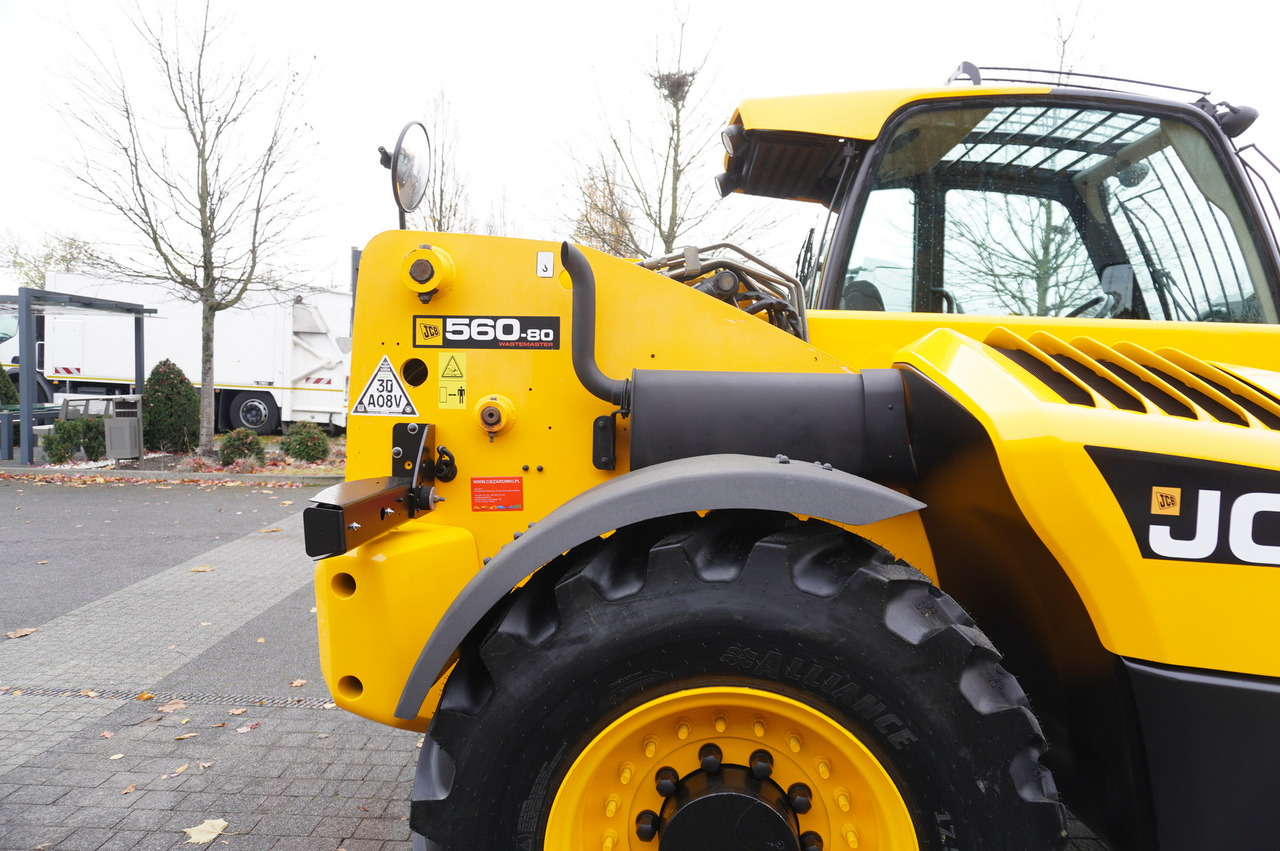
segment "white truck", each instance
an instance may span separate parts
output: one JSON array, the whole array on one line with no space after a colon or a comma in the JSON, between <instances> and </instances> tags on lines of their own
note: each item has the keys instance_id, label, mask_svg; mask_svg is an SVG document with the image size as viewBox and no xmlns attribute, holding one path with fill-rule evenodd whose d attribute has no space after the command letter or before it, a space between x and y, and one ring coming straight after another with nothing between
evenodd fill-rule
<instances>
[{"instance_id":1,"label":"white truck","mask_svg":"<svg viewBox=\"0 0 1280 851\"><path fill-rule=\"evenodd\" d=\"M283 422L312 421L333 430L345 427L349 370L351 294L321 290L301 296L256 294L237 307L219 313L215 320L215 375L218 431L245 426L261 434L273 433ZM68 396L113 395L134 392L133 318L122 315L88 312L45 315L38 324L37 357L41 401L57 401ZM48 290L140 304L158 309L145 323L144 357L147 371L163 359L174 361L199 388L201 344L199 305L182 300L161 287L105 280L77 274L51 273ZM0 342L0 364L17 383L17 335Z\"/></svg>"}]
</instances>

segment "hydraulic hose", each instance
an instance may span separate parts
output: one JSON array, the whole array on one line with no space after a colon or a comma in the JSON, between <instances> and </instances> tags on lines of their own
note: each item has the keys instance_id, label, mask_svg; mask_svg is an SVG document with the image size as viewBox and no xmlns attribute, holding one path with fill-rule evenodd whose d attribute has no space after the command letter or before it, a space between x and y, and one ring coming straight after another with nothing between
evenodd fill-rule
<instances>
[{"instance_id":1,"label":"hydraulic hose","mask_svg":"<svg viewBox=\"0 0 1280 851\"><path fill-rule=\"evenodd\" d=\"M564 241L561 252L561 261L572 282L572 363L578 379L583 386L594 395L627 411L629 407L629 380L608 378L600 369L595 359L595 336L596 298L594 272L580 249Z\"/></svg>"}]
</instances>

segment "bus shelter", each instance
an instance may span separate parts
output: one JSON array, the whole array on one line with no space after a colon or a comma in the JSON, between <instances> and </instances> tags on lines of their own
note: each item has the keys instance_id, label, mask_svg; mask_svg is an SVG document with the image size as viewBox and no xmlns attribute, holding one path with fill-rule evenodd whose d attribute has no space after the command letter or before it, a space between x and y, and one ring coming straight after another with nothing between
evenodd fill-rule
<instances>
[{"instance_id":1,"label":"bus shelter","mask_svg":"<svg viewBox=\"0 0 1280 851\"><path fill-rule=\"evenodd\" d=\"M37 390L37 316L42 315L94 312L106 312L126 314L134 316L134 334L135 392L141 393L145 381L143 317L156 313L156 309L128 302L22 287L16 295L0 295L0 313L16 313L18 325L19 355L19 410L21 462L28 465L33 464ZM10 415L0 415L6 438L11 432Z\"/></svg>"}]
</instances>

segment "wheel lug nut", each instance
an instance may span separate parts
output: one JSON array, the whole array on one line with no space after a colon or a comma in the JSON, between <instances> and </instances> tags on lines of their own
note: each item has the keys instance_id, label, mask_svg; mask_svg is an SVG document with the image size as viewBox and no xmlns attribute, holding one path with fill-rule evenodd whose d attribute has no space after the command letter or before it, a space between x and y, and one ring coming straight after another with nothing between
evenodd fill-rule
<instances>
[{"instance_id":1,"label":"wheel lug nut","mask_svg":"<svg viewBox=\"0 0 1280 851\"><path fill-rule=\"evenodd\" d=\"M823 847L823 839L815 832L810 831L805 833L800 837L801 851L822 851Z\"/></svg>"},{"instance_id":2,"label":"wheel lug nut","mask_svg":"<svg viewBox=\"0 0 1280 851\"><path fill-rule=\"evenodd\" d=\"M802 783L795 783L788 788L787 795L789 799L793 810L798 814L802 815L808 812L812 806L812 798L811 791L808 786Z\"/></svg>"},{"instance_id":3,"label":"wheel lug nut","mask_svg":"<svg viewBox=\"0 0 1280 851\"><path fill-rule=\"evenodd\" d=\"M652 841L657 835L661 825L661 819L657 814L650 810L644 810L637 816L636 823L636 834L641 841L648 842Z\"/></svg>"},{"instance_id":4,"label":"wheel lug nut","mask_svg":"<svg viewBox=\"0 0 1280 851\"><path fill-rule=\"evenodd\" d=\"M702 746L699 751L699 757L702 769L709 773L719 773L723 757L721 748L713 743L709 743Z\"/></svg>"},{"instance_id":5,"label":"wheel lug nut","mask_svg":"<svg viewBox=\"0 0 1280 851\"><path fill-rule=\"evenodd\" d=\"M762 748L753 752L750 757L749 762L750 768L756 779L763 780L767 778L771 775L773 767L773 759L770 753Z\"/></svg>"},{"instance_id":6,"label":"wheel lug nut","mask_svg":"<svg viewBox=\"0 0 1280 851\"><path fill-rule=\"evenodd\" d=\"M674 794L679 780L679 776L675 769L668 766L664 766L657 771L655 778L656 789L659 795L665 798Z\"/></svg>"}]
</instances>

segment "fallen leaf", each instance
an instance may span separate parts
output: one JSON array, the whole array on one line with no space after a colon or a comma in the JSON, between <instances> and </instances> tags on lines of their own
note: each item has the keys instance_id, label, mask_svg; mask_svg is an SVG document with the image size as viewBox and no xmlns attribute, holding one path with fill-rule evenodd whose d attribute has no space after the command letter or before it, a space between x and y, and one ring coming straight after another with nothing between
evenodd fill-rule
<instances>
[{"instance_id":1,"label":"fallen leaf","mask_svg":"<svg viewBox=\"0 0 1280 851\"><path fill-rule=\"evenodd\" d=\"M115 734L110 731L103 731L100 735L100 737L105 738L112 738Z\"/></svg>"},{"instance_id":2,"label":"fallen leaf","mask_svg":"<svg viewBox=\"0 0 1280 851\"><path fill-rule=\"evenodd\" d=\"M228 714L235 716L243 714L249 710L246 708L233 708L228 711Z\"/></svg>"},{"instance_id":3,"label":"fallen leaf","mask_svg":"<svg viewBox=\"0 0 1280 851\"><path fill-rule=\"evenodd\" d=\"M132 783L124 789L120 794L125 795L132 793L136 790L136 784Z\"/></svg>"},{"instance_id":4,"label":"fallen leaf","mask_svg":"<svg viewBox=\"0 0 1280 851\"><path fill-rule=\"evenodd\" d=\"M261 722L255 721L243 727L237 729L237 733L246 733L259 727Z\"/></svg>"},{"instance_id":5,"label":"fallen leaf","mask_svg":"<svg viewBox=\"0 0 1280 851\"><path fill-rule=\"evenodd\" d=\"M197 764L200 769L204 770L208 768L214 764L211 762L198 762Z\"/></svg>"},{"instance_id":6,"label":"fallen leaf","mask_svg":"<svg viewBox=\"0 0 1280 851\"><path fill-rule=\"evenodd\" d=\"M225 727L227 726L225 722L221 723L211 725L212 728L218 728Z\"/></svg>"},{"instance_id":7,"label":"fallen leaf","mask_svg":"<svg viewBox=\"0 0 1280 851\"><path fill-rule=\"evenodd\" d=\"M306 679L296 679L290 682L290 687L300 687L306 685L307 681Z\"/></svg>"},{"instance_id":8,"label":"fallen leaf","mask_svg":"<svg viewBox=\"0 0 1280 851\"><path fill-rule=\"evenodd\" d=\"M317 734L317 738L322 739L328 738L330 734L324 733L319 733L321 734Z\"/></svg>"},{"instance_id":9,"label":"fallen leaf","mask_svg":"<svg viewBox=\"0 0 1280 851\"><path fill-rule=\"evenodd\" d=\"M259 637L256 642L261 644L265 643L265 638L263 637Z\"/></svg>"},{"instance_id":10,"label":"fallen leaf","mask_svg":"<svg viewBox=\"0 0 1280 851\"><path fill-rule=\"evenodd\" d=\"M12 693L13 696L19 696L24 693L22 689L15 689Z\"/></svg>"},{"instance_id":11,"label":"fallen leaf","mask_svg":"<svg viewBox=\"0 0 1280 851\"><path fill-rule=\"evenodd\" d=\"M310 610L310 613L317 613L317 607L312 606Z\"/></svg>"},{"instance_id":12,"label":"fallen leaf","mask_svg":"<svg viewBox=\"0 0 1280 851\"><path fill-rule=\"evenodd\" d=\"M38 631L38 628L20 628L12 631L4 633L5 636L12 639L22 638L30 635Z\"/></svg>"},{"instance_id":13,"label":"fallen leaf","mask_svg":"<svg viewBox=\"0 0 1280 851\"><path fill-rule=\"evenodd\" d=\"M145 692L141 692L136 699L137 700L142 701L154 699L155 695L153 693Z\"/></svg>"},{"instance_id":14,"label":"fallen leaf","mask_svg":"<svg viewBox=\"0 0 1280 851\"><path fill-rule=\"evenodd\" d=\"M176 648L176 645L169 645L167 649L170 650L172 650Z\"/></svg>"},{"instance_id":15,"label":"fallen leaf","mask_svg":"<svg viewBox=\"0 0 1280 851\"><path fill-rule=\"evenodd\" d=\"M47 560L42 560L37 562L37 565L45 565L49 563L49 561Z\"/></svg>"},{"instance_id":16,"label":"fallen leaf","mask_svg":"<svg viewBox=\"0 0 1280 851\"><path fill-rule=\"evenodd\" d=\"M174 740L183 740L195 737L199 735L198 733L188 733L174 737Z\"/></svg>"},{"instance_id":17,"label":"fallen leaf","mask_svg":"<svg viewBox=\"0 0 1280 851\"><path fill-rule=\"evenodd\" d=\"M186 844L207 844L222 834L229 825L224 819L209 819L195 827L182 829L190 836Z\"/></svg>"},{"instance_id":18,"label":"fallen leaf","mask_svg":"<svg viewBox=\"0 0 1280 851\"><path fill-rule=\"evenodd\" d=\"M368 808L362 805L358 805L358 809L362 810L360 811L368 812L369 810Z\"/></svg>"},{"instance_id":19,"label":"fallen leaf","mask_svg":"<svg viewBox=\"0 0 1280 851\"><path fill-rule=\"evenodd\" d=\"M177 710L187 708L187 703L180 699L174 699L162 706L157 707L156 711L163 713L171 713Z\"/></svg>"},{"instance_id":20,"label":"fallen leaf","mask_svg":"<svg viewBox=\"0 0 1280 851\"><path fill-rule=\"evenodd\" d=\"M283 531L278 527L271 527L273 528L261 529L259 533L271 533Z\"/></svg>"},{"instance_id":21,"label":"fallen leaf","mask_svg":"<svg viewBox=\"0 0 1280 851\"><path fill-rule=\"evenodd\" d=\"M189 763L185 763L172 773L161 776L161 779L169 779L178 776L187 770L189 766Z\"/></svg>"},{"instance_id":22,"label":"fallen leaf","mask_svg":"<svg viewBox=\"0 0 1280 851\"><path fill-rule=\"evenodd\" d=\"M284 500L279 503L282 506L289 506L293 504L293 500Z\"/></svg>"},{"instance_id":23,"label":"fallen leaf","mask_svg":"<svg viewBox=\"0 0 1280 851\"><path fill-rule=\"evenodd\" d=\"M94 697L98 697L98 692L94 691L90 689L84 689L77 693L81 696Z\"/></svg>"},{"instance_id":24,"label":"fallen leaf","mask_svg":"<svg viewBox=\"0 0 1280 851\"><path fill-rule=\"evenodd\" d=\"M191 720L190 718L183 718L180 723L184 725L188 724Z\"/></svg>"},{"instance_id":25,"label":"fallen leaf","mask_svg":"<svg viewBox=\"0 0 1280 851\"><path fill-rule=\"evenodd\" d=\"M212 625L212 622L200 622L199 626L207 626Z\"/></svg>"},{"instance_id":26,"label":"fallen leaf","mask_svg":"<svg viewBox=\"0 0 1280 851\"><path fill-rule=\"evenodd\" d=\"M426 737L420 737L416 743L416 747L420 749L423 745Z\"/></svg>"},{"instance_id":27,"label":"fallen leaf","mask_svg":"<svg viewBox=\"0 0 1280 851\"><path fill-rule=\"evenodd\" d=\"M214 568L208 565L202 565L191 569L188 572L199 573L214 572Z\"/></svg>"},{"instance_id":28,"label":"fallen leaf","mask_svg":"<svg viewBox=\"0 0 1280 851\"><path fill-rule=\"evenodd\" d=\"M115 760L122 759L124 756L123 752L119 754L116 754L109 757L109 760Z\"/></svg>"}]
</instances>

